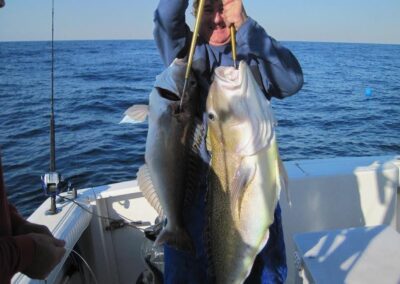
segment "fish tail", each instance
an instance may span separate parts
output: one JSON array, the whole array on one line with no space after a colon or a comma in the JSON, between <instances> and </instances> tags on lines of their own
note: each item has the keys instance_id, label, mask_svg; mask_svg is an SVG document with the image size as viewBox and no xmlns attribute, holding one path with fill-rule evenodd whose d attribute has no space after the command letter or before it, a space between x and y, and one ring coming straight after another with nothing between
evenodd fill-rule
<instances>
[{"instance_id":1,"label":"fish tail","mask_svg":"<svg viewBox=\"0 0 400 284\"><path fill-rule=\"evenodd\" d=\"M183 251L194 253L194 247L191 239L189 235L185 229L180 229L172 231L165 228L159 235L156 240L154 244L156 246L162 245L166 244L176 249Z\"/></svg>"}]
</instances>

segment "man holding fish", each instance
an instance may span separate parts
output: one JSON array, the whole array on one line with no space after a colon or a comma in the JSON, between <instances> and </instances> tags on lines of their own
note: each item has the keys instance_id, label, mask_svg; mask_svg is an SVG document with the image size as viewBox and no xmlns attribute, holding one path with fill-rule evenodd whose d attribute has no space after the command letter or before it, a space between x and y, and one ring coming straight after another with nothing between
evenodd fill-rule
<instances>
[{"instance_id":1,"label":"man holding fish","mask_svg":"<svg viewBox=\"0 0 400 284\"><path fill-rule=\"evenodd\" d=\"M236 167L232 169L225 163L224 174L215 173L213 177L209 177L209 192L206 197L207 186L205 182L192 207L185 214L189 216L184 223L193 242L194 250L190 252L178 249L174 246L165 245L165 274L164 279L166 283L243 283L283 283L287 275L285 249L282 229L280 208L278 202L280 187L279 182L286 177L277 152L274 131L275 124L268 100L274 97L281 99L292 95L299 91L303 83L303 75L299 63L290 51L268 35L256 21L247 15L241 0L206 0L192 67L193 75L197 80L201 90L202 104L207 106L207 112L204 120L208 120L211 143L212 166L224 167L217 159L219 153L223 153L219 159L224 159ZM185 12L189 5L188 0L160 0L154 16L155 27L154 36L165 66L169 66L176 58L183 58L188 55L192 34L185 21ZM217 251L216 239L223 239L214 235L220 223L228 245L233 240L239 239L230 234L242 235L241 242L245 245L255 239L255 232L251 237L243 234L252 228L258 217L270 220L264 224L269 231L256 230L258 234L263 234L255 241L260 248L251 260L250 269L242 270L233 278L218 276L217 268L229 274L235 267L214 264L220 260L221 255L228 254L233 250ZM257 108L260 118L252 122L243 116L244 109L235 109L235 103L229 98L218 98L227 73L234 73L229 84L238 81L247 80L248 75L247 68L252 75L249 81L258 86L253 92L260 95L248 105ZM265 206L250 195L242 193L251 187L254 193L259 191L257 184L267 184L270 189L266 203L271 203L273 216L268 216L270 209L259 208L260 216L253 215L256 210L244 208L251 202L255 202L254 207ZM251 130L248 135L251 142L238 141L242 138L228 136L234 142L224 144L221 133L226 129L220 126L233 119L236 127L244 121L248 121L241 131ZM215 69L221 66L233 66L230 28L232 24L236 28L237 59L244 62L239 65L239 71L223 70L214 75ZM236 211L229 217L242 215L249 217L247 224L232 220L233 227L229 227L229 220L219 216L228 210ZM206 200L213 206L222 205L217 218L206 207ZM218 195L212 192L228 193L230 187L234 193L225 198L230 202L218 201ZM230 150L218 150L219 145L227 145L235 144L232 151L243 155L231 155ZM198 14L199 0L194 0L193 7L194 15ZM265 164L267 168L265 175L257 173ZM231 180L232 185L224 185L223 178ZM247 104L244 99L237 97L238 101ZM210 89L214 79L218 82ZM223 184L214 186L216 180ZM215 219L228 220L218 223ZM243 256L240 251L235 257ZM217 126L212 125L220 119ZM262 180L264 175L268 180ZM268 164L269 159L273 165ZM226 262L232 263L232 259Z\"/></svg>"}]
</instances>

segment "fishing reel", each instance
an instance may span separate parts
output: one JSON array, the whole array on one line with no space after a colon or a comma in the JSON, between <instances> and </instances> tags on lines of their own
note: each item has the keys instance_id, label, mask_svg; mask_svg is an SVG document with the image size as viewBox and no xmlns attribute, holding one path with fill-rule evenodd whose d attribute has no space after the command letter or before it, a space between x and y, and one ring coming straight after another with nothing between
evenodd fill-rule
<instances>
[{"instance_id":1,"label":"fishing reel","mask_svg":"<svg viewBox=\"0 0 400 284\"><path fill-rule=\"evenodd\" d=\"M60 193L66 191L71 194L73 199L77 199L77 191L70 181L66 181L63 176L56 172L49 172L44 174L41 178L42 182L42 188L44 192L45 196L50 197L51 202L51 206L47 213L47 214L52 215L56 214L60 211L55 204L57 203L56 198ZM60 198L59 203L64 202L64 198Z\"/></svg>"},{"instance_id":2,"label":"fishing reel","mask_svg":"<svg viewBox=\"0 0 400 284\"><path fill-rule=\"evenodd\" d=\"M60 174L56 172L48 172L50 173L46 173L41 177L42 183L42 187L46 196L50 197L55 196L60 193L60 182L63 180Z\"/></svg>"},{"instance_id":3,"label":"fishing reel","mask_svg":"<svg viewBox=\"0 0 400 284\"><path fill-rule=\"evenodd\" d=\"M62 180L62 178L60 174L56 172L49 172L44 174L41 178L42 182L42 188L44 192L45 196L50 197L51 201L51 205L50 209L46 212L47 214L52 215L57 214L59 211L56 206L56 197L60 192L60 184Z\"/></svg>"}]
</instances>

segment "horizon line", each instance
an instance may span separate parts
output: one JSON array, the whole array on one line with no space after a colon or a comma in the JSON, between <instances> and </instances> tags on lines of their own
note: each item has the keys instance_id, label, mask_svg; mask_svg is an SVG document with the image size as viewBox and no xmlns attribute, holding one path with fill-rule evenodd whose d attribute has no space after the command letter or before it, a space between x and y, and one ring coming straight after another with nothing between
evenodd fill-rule
<instances>
[{"instance_id":1,"label":"horizon line","mask_svg":"<svg viewBox=\"0 0 400 284\"><path fill-rule=\"evenodd\" d=\"M400 42L378 42L356 41L347 41L325 40L277 40L280 42L287 42L310 43L325 43L348 44L361 44L382 45L400 45ZM154 38L139 38L135 39L129 38L124 39L123 37L119 39L55 39L54 42L76 42L81 41L79 42L86 41L154 41ZM46 40L42 39L26 40L1 40L0 38L0 43L12 43L35 42L51 42L51 39Z\"/></svg>"}]
</instances>

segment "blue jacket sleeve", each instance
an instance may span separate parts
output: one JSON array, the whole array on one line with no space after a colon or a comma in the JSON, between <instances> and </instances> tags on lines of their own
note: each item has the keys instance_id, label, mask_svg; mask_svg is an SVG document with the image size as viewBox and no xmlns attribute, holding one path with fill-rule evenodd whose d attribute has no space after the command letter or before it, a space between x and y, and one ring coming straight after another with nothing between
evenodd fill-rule
<instances>
[{"instance_id":1,"label":"blue jacket sleeve","mask_svg":"<svg viewBox=\"0 0 400 284\"><path fill-rule=\"evenodd\" d=\"M256 60L263 85L268 95L273 97L282 98L290 96L294 94L300 90L303 84L303 74L300 65L294 55L287 49L274 39L268 35L265 31L256 21L249 17L246 21L240 28L237 33L237 48L238 58L242 57L251 60Z\"/></svg>"},{"instance_id":2,"label":"blue jacket sleeve","mask_svg":"<svg viewBox=\"0 0 400 284\"><path fill-rule=\"evenodd\" d=\"M188 0L160 0L159 4L155 12L154 17L155 29L154 27L153 35L165 66L169 66L176 57L184 57L186 54L186 46L191 36L190 28L187 25L185 21L185 12L188 6Z\"/></svg>"}]
</instances>

